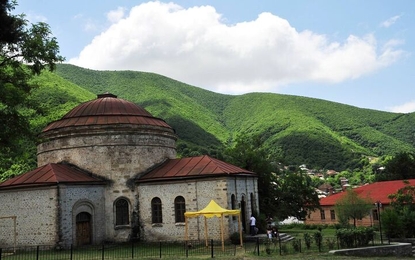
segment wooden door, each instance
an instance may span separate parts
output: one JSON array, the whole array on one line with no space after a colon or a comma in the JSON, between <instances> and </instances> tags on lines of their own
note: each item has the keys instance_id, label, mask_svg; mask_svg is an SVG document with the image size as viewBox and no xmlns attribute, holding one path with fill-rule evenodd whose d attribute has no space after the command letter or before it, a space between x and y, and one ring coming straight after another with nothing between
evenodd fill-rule
<instances>
[{"instance_id":1,"label":"wooden door","mask_svg":"<svg viewBox=\"0 0 415 260\"><path fill-rule=\"evenodd\" d=\"M91 244L92 240L91 238L92 234L91 225L91 216L90 214L85 212L80 212L76 217L76 245L78 246L87 245Z\"/></svg>"}]
</instances>

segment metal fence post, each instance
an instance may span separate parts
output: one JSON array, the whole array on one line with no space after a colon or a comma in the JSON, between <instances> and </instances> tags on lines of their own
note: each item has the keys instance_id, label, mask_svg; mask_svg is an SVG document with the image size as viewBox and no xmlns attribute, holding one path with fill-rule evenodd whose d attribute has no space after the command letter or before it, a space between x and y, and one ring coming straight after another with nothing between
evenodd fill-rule
<instances>
[{"instance_id":1,"label":"metal fence post","mask_svg":"<svg viewBox=\"0 0 415 260\"><path fill-rule=\"evenodd\" d=\"M70 247L70 260L74 259L73 258L73 244L71 244Z\"/></svg>"},{"instance_id":2,"label":"metal fence post","mask_svg":"<svg viewBox=\"0 0 415 260\"><path fill-rule=\"evenodd\" d=\"M214 254L213 243L213 239L211 239L211 258L214 258Z\"/></svg>"},{"instance_id":3,"label":"metal fence post","mask_svg":"<svg viewBox=\"0 0 415 260\"><path fill-rule=\"evenodd\" d=\"M2 248L0 248L0 260L2 259Z\"/></svg>"},{"instance_id":4,"label":"metal fence post","mask_svg":"<svg viewBox=\"0 0 415 260\"><path fill-rule=\"evenodd\" d=\"M162 258L162 242L159 242L159 257Z\"/></svg>"},{"instance_id":5,"label":"metal fence post","mask_svg":"<svg viewBox=\"0 0 415 260\"><path fill-rule=\"evenodd\" d=\"M36 251L36 260L39 260L39 246L37 246Z\"/></svg>"},{"instance_id":6,"label":"metal fence post","mask_svg":"<svg viewBox=\"0 0 415 260\"><path fill-rule=\"evenodd\" d=\"M259 256L260 255L260 251L259 246L260 246L259 239L257 236L257 242L256 240L257 246L257 255Z\"/></svg>"},{"instance_id":7,"label":"metal fence post","mask_svg":"<svg viewBox=\"0 0 415 260\"><path fill-rule=\"evenodd\" d=\"M131 254L132 252L131 258L134 259L134 241L132 241L131 245L132 243L132 247L131 250L132 248Z\"/></svg>"},{"instance_id":8,"label":"metal fence post","mask_svg":"<svg viewBox=\"0 0 415 260\"><path fill-rule=\"evenodd\" d=\"M104 260L104 250L105 246L104 245L104 241L102 244L102 260Z\"/></svg>"}]
</instances>

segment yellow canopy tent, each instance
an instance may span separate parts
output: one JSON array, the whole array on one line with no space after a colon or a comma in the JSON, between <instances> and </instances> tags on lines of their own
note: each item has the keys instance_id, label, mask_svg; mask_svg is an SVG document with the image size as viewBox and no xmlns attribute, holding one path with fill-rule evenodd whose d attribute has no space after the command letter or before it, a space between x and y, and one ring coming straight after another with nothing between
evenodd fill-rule
<instances>
[{"instance_id":1,"label":"yellow canopy tent","mask_svg":"<svg viewBox=\"0 0 415 260\"><path fill-rule=\"evenodd\" d=\"M188 218L195 217L204 216L204 230L205 236L206 246L208 246L207 218L220 217L221 221L220 225L221 231L222 248L224 251L224 221L223 219L224 215L229 215L238 216L238 229L240 236L240 245L243 246L242 230L241 215L240 217L241 210L231 210L225 209L221 207L212 199L209 204L203 209L199 211L193 212L184 212L185 218L185 239L188 240Z\"/></svg>"}]
</instances>

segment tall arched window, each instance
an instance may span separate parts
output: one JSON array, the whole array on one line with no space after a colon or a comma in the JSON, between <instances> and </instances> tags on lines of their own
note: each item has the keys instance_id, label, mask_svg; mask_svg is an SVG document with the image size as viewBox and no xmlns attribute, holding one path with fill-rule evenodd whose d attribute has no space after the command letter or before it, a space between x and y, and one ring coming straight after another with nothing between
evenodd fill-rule
<instances>
[{"instance_id":1,"label":"tall arched window","mask_svg":"<svg viewBox=\"0 0 415 260\"><path fill-rule=\"evenodd\" d=\"M128 225L129 223L129 204L127 200L125 199L118 199L115 203L116 224L117 225Z\"/></svg>"},{"instance_id":2,"label":"tall arched window","mask_svg":"<svg viewBox=\"0 0 415 260\"><path fill-rule=\"evenodd\" d=\"M236 198L234 194L232 194L231 197L231 208L232 210L236 209ZM233 216L232 219L235 220L236 218L237 217Z\"/></svg>"},{"instance_id":3,"label":"tall arched window","mask_svg":"<svg viewBox=\"0 0 415 260\"><path fill-rule=\"evenodd\" d=\"M256 212L254 200L254 196L253 193L250 193L250 197L251 207L251 211L252 213Z\"/></svg>"},{"instance_id":4,"label":"tall arched window","mask_svg":"<svg viewBox=\"0 0 415 260\"><path fill-rule=\"evenodd\" d=\"M156 197L152 199L151 204L152 221L153 225L155 223L162 223L162 203L160 198Z\"/></svg>"},{"instance_id":5,"label":"tall arched window","mask_svg":"<svg viewBox=\"0 0 415 260\"><path fill-rule=\"evenodd\" d=\"M177 196L174 201L175 209L175 221L176 223L181 222L185 222L185 219L184 214L186 211L185 203L185 199L181 196Z\"/></svg>"}]
</instances>

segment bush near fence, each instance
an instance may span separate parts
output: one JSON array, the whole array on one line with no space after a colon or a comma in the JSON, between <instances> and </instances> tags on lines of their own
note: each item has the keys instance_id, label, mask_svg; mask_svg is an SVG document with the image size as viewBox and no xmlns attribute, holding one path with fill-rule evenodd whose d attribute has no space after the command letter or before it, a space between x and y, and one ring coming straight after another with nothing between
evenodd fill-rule
<instances>
[{"instance_id":1,"label":"bush near fence","mask_svg":"<svg viewBox=\"0 0 415 260\"><path fill-rule=\"evenodd\" d=\"M380 240L376 236L372 235L370 240L366 240L362 241L362 238L358 236L350 237L352 243L348 244L341 242L340 237L322 237L321 234L315 235L320 232L317 231L312 237L309 233L304 233L304 239L296 238L289 241L283 242L276 238L268 239L270 238L262 238L258 237L255 242L247 243L244 245L246 253L259 256L274 255L286 255L311 252L328 252L332 250L339 249L355 248L363 245L370 246L380 245ZM384 242L390 244L388 240Z\"/></svg>"}]
</instances>

